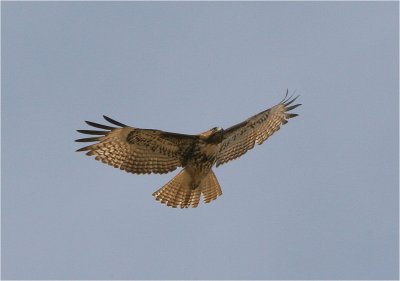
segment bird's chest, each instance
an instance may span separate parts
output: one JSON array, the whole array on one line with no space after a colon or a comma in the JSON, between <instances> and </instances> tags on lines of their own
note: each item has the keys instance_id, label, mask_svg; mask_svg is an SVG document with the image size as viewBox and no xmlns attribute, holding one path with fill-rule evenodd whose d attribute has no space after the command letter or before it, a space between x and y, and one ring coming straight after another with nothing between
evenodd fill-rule
<instances>
[{"instance_id":1,"label":"bird's chest","mask_svg":"<svg viewBox=\"0 0 400 281\"><path fill-rule=\"evenodd\" d=\"M197 169L201 170L206 169L204 170L209 170L215 164L216 160L217 152L218 154L219 145L214 144L210 144L202 142L198 142L187 152L185 166L190 166Z\"/></svg>"}]
</instances>

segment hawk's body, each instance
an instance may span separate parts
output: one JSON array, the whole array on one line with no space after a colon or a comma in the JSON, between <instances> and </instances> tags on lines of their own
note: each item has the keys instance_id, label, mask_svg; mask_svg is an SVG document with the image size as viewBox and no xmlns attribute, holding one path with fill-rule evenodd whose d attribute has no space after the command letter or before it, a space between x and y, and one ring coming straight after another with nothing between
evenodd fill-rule
<instances>
[{"instance_id":1,"label":"hawk's body","mask_svg":"<svg viewBox=\"0 0 400 281\"><path fill-rule=\"evenodd\" d=\"M222 192L212 168L215 163L217 167L244 154L256 144L261 144L291 118L298 114L287 113L301 104L289 106L295 99L284 99L277 105L225 130L218 128L211 129L198 135L191 135L171 133L158 130L134 128L130 127L104 116L107 121L118 126L117 128L86 121L91 126L105 130L106 131L77 130L82 133L92 135L99 135L101 136L76 140L80 142L98 142L82 148L77 151L88 151L86 155L96 155L95 159L129 172L138 174L149 173L167 173L179 167L185 168L169 182L153 194L156 199L172 207L197 207L202 194L206 203L217 198Z\"/></svg>"}]
</instances>

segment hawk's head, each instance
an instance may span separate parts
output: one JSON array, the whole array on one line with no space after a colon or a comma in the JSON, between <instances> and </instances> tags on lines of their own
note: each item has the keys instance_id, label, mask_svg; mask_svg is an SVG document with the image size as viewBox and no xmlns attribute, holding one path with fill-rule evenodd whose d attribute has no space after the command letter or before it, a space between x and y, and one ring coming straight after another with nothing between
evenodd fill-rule
<instances>
[{"instance_id":1,"label":"hawk's head","mask_svg":"<svg viewBox=\"0 0 400 281\"><path fill-rule=\"evenodd\" d=\"M223 139L224 134L224 130L220 127L215 127L213 128L202 134L201 134L205 139L208 143L220 143Z\"/></svg>"},{"instance_id":2,"label":"hawk's head","mask_svg":"<svg viewBox=\"0 0 400 281\"><path fill-rule=\"evenodd\" d=\"M220 127L215 127L210 130L213 131L214 135L216 133L223 133L224 129Z\"/></svg>"}]
</instances>

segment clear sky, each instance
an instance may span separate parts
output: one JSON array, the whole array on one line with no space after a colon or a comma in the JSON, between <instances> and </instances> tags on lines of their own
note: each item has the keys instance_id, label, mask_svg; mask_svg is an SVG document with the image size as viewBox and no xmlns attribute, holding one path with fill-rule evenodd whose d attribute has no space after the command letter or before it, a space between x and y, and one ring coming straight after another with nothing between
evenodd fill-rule
<instances>
[{"instance_id":1,"label":"clear sky","mask_svg":"<svg viewBox=\"0 0 400 281\"><path fill-rule=\"evenodd\" d=\"M356 2L203 2L2 2L2 277L6 279L398 279L398 170L398 74L398 2ZM81 136L74 130L87 128L84 119L103 123L102 114L132 126L195 134L216 126L229 127L281 101L287 88L301 95L299 101L304 105L296 109L300 116L292 120L266 142L240 158L215 170L224 194L210 204L200 204L197 209L172 209L158 203L151 195L179 171L164 175L132 175L105 165L75 151L80 145L72 141Z\"/></svg>"}]
</instances>

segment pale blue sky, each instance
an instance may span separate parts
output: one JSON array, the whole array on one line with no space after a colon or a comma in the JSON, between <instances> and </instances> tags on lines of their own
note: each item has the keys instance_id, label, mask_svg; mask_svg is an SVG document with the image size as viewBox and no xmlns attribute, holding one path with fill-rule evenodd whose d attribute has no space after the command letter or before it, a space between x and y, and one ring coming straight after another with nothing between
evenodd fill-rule
<instances>
[{"instance_id":1,"label":"pale blue sky","mask_svg":"<svg viewBox=\"0 0 400 281\"><path fill-rule=\"evenodd\" d=\"M2 278L7 279L398 279L398 94L398 2L356 2L203 2L2 2ZM210 204L202 204L196 209L171 209L155 201L151 194L176 174L139 176L125 173L75 152L80 146L72 141L81 136L74 130L87 128L83 121L89 120L102 123L103 114L132 126L195 134L215 126L228 127L280 101L287 88L298 93L303 106L295 110L299 115L266 142L239 159L214 170L225 194Z\"/></svg>"}]
</instances>

